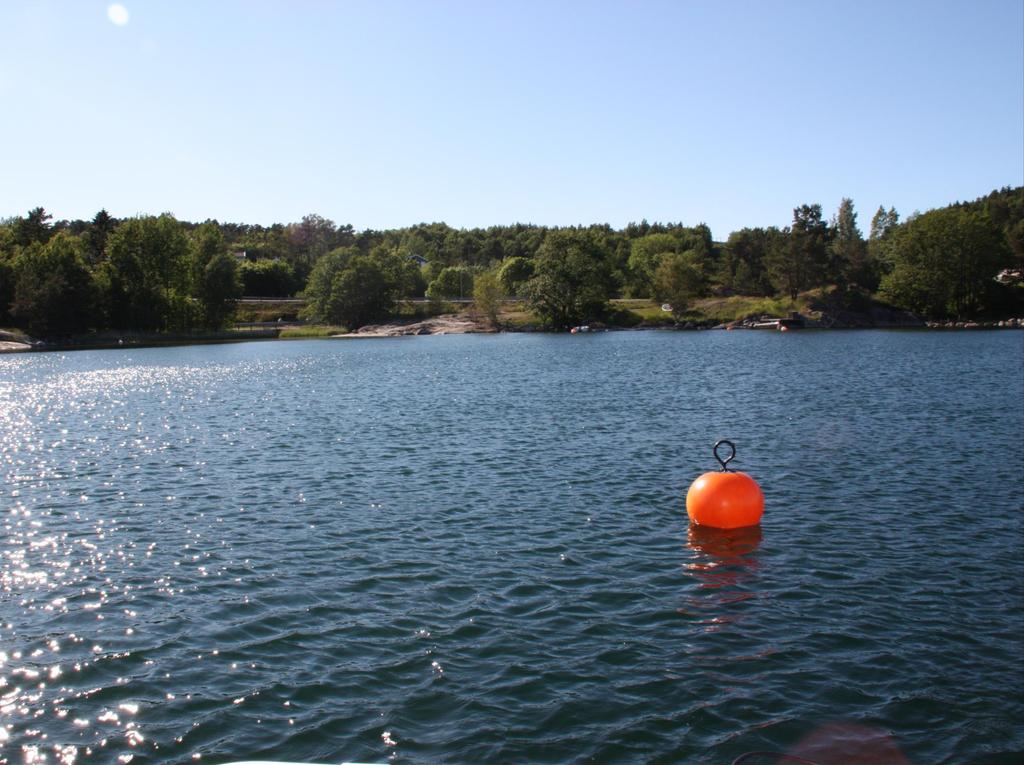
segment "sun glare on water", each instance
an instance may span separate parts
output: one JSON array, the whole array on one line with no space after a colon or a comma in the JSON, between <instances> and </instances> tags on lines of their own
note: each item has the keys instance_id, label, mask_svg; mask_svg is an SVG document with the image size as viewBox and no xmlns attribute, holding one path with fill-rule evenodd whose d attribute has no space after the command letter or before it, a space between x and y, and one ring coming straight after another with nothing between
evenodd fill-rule
<instances>
[{"instance_id":1,"label":"sun glare on water","mask_svg":"<svg viewBox=\"0 0 1024 765\"><path fill-rule=\"evenodd\" d=\"M107 10L107 14L110 21L117 26L123 26L127 24L129 20L129 14L127 9L121 4L116 3L109 6Z\"/></svg>"}]
</instances>

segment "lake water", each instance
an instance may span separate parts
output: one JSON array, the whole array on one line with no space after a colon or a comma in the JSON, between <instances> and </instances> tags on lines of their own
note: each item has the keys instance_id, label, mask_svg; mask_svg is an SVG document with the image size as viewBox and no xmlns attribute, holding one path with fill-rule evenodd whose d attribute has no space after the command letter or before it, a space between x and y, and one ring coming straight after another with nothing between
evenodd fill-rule
<instances>
[{"instance_id":1,"label":"lake water","mask_svg":"<svg viewBox=\"0 0 1024 765\"><path fill-rule=\"evenodd\" d=\"M0 591L0 763L219 763L246 758L413 763L725 763L754 750L789 752L823 763L1019 763L1024 752L1024 481L1024 332L863 332L840 333L646 332L581 335L446 336L372 340L301 341L0 357L0 433L3 527ZM737 443L737 466L763 486L767 508L761 528L730 534L689 532L683 497L692 479L716 466L710 446L721 437Z\"/></svg>"}]
</instances>

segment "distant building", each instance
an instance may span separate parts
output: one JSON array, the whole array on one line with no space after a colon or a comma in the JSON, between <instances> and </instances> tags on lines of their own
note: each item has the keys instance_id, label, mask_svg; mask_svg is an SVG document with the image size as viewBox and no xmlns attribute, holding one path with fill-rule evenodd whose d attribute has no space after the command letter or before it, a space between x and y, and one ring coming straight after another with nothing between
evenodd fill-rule
<instances>
[{"instance_id":1,"label":"distant building","mask_svg":"<svg viewBox=\"0 0 1024 765\"><path fill-rule=\"evenodd\" d=\"M232 252L232 256L238 261L247 260L247 252L243 250L244 251L240 251Z\"/></svg>"},{"instance_id":2,"label":"distant building","mask_svg":"<svg viewBox=\"0 0 1024 765\"><path fill-rule=\"evenodd\" d=\"M409 254L409 259L416 263L418 267L422 267L428 263L428 260L420 255L416 254Z\"/></svg>"}]
</instances>

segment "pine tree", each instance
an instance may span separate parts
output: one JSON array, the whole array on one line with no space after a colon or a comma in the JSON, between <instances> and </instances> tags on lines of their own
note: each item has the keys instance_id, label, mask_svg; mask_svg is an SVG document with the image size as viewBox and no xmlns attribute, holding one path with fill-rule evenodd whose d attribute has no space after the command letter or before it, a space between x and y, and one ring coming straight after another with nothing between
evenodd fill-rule
<instances>
[{"instance_id":1,"label":"pine tree","mask_svg":"<svg viewBox=\"0 0 1024 765\"><path fill-rule=\"evenodd\" d=\"M845 289L854 284L863 286L870 280L867 259L867 248L857 224L857 216L851 199L843 197L836 215L832 221L832 241L830 247L830 267L840 288Z\"/></svg>"},{"instance_id":2,"label":"pine tree","mask_svg":"<svg viewBox=\"0 0 1024 765\"><path fill-rule=\"evenodd\" d=\"M881 204L872 219L869 240L877 240L882 238L894 228L899 223L899 216L894 207L891 207L887 212Z\"/></svg>"},{"instance_id":3,"label":"pine tree","mask_svg":"<svg viewBox=\"0 0 1024 765\"><path fill-rule=\"evenodd\" d=\"M107 239L117 226L117 220L111 216L105 209L101 209L94 217L90 223L84 235L89 262L94 265L100 263L104 257Z\"/></svg>"}]
</instances>

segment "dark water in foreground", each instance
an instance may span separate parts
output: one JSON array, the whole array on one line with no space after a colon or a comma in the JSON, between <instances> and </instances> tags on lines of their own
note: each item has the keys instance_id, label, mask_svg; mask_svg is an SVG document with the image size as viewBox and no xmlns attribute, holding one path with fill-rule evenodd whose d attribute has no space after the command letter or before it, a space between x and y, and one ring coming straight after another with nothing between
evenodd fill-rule
<instances>
[{"instance_id":1,"label":"dark water in foreground","mask_svg":"<svg viewBox=\"0 0 1024 765\"><path fill-rule=\"evenodd\" d=\"M729 762L747 750L797 752L822 762L1017 763L1024 752L1024 503L1024 333L645 333L574 336L455 336L380 340L292 342L0 357L0 430L3 536L0 564L0 763L219 762L246 758L413 763ZM691 480L714 465L709 446L722 436L738 442L737 466L761 481L768 505L760 533L688 537L683 498ZM861 759L838 759L853 746Z\"/></svg>"}]
</instances>

